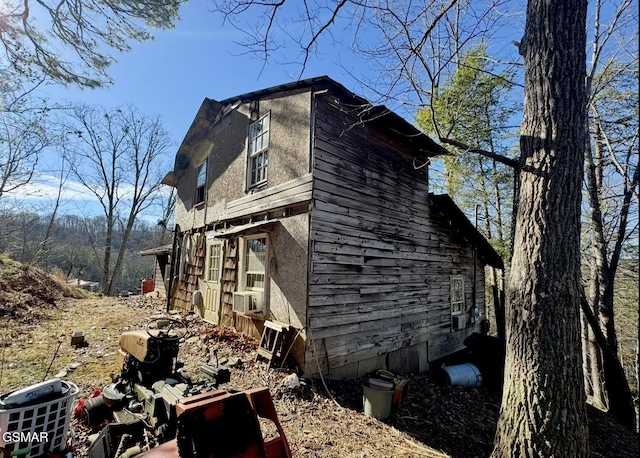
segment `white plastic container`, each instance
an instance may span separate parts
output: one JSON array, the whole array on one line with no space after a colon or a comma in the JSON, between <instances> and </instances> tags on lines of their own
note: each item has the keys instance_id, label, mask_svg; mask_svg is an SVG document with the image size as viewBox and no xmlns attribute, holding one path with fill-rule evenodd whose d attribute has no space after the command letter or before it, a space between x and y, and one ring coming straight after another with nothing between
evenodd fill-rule
<instances>
[{"instance_id":1,"label":"white plastic container","mask_svg":"<svg viewBox=\"0 0 640 458\"><path fill-rule=\"evenodd\" d=\"M60 381L61 388L58 393L53 392L48 396L42 397L43 401L39 403L37 399L21 405L6 405L0 406L0 446L10 451L29 450L20 456L27 458L37 457L47 453L61 451L66 448L66 443L71 417L71 410L79 391L78 387L70 382ZM27 387L22 393L34 392Z\"/></svg>"},{"instance_id":2,"label":"white plastic container","mask_svg":"<svg viewBox=\"0 0 640 458\"><path fill-rule=\"evenodd\" d=\"M478 387L482 385L482 376L478 368L474 365L470 363L460 364L461 365L447 366L443 367L442 369L449 384L455 386Z\"/></svg>"},{"instance_id":3,"label":"white plastic container","mask_svg":"<svg viewBox=\"0 0 640 458\"><path fill-rule=\"evenodd\" d=\"M55 378L50 380L44 381L12 392L0 398L0 409L5 408L10 408L15 407L29 403L38 399L50 396L56 393L62 393L62 383L60 379Z\"/></svg>"}]
</instances>

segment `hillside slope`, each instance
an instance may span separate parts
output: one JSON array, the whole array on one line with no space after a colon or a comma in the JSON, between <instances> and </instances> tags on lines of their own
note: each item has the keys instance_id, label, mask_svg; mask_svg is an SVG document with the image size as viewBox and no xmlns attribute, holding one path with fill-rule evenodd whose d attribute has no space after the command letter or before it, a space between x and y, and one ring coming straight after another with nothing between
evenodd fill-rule
<instances>
[{"instance_id":1,"label":"hillside slope","mask_svg":"<svg viewBox=\"0 0 640 458\"><path fill-rule=\"evenodd\" d=\"M0 319L8 319L21 321L25 320L30 321L39 319L43 311L55 307L56 300L63 298L84 298L89 297L89 293L80 289L69 286L60 280L44 273L40 270L34 267L23 265L4 256L0 256Z\"/></svg>"},{"instance_id":2,"label":"hillside slope","mask_svg":"<svg viewBox=\"0 0 640 458\"><path fill-rule=\"evenodd\" d=\"M483 388L454 387L443 385L429 375L410 376L408 391L397 412L383 422L365 416L362 411L362 380L339 382L328 380L330 395L319 380L305 380L303 385L293 390L285 387L282 381L289 372L269 369L263 360L256 360L256 343L234 332L205 323L197 315L182 317L189 327L189 334L182 344L179 356L190 374L198 378L200 365L209 359L213 349L217 349L220 358L236 358L240 363L232 368L231 382L220 387L229 390L242 390L262 386L269 388L294 456L322 458L399 457L484 457L490 454L499 412L500 396ZM117 352L119 336L123 331L141 328L147 320L164 312L164 302L145 297L68 299L63 296L75 293L34 269L24 268L5 259L0 263L0 319L4 325L0 330L0 393L33 383L57 374L79 385L81 398L89 396L93 389L102 389L119 370ZM609 415L589 408L591 457L638 457L637 435L618 425ZM86 456L88 432L74 420L78 445L75 455L80 458ZM74 348L70 345L70 333L83 330L89 343L86 347Z\"/></svg>"}]
</instances>

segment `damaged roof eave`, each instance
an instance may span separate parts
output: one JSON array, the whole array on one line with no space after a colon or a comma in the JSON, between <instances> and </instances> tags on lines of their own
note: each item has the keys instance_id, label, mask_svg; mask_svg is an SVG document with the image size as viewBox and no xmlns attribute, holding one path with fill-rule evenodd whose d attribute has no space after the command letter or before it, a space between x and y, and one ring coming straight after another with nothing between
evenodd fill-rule
<instances>
[{"instance_id":1,"label":"damaged roof eave","mask_svg":"<svg viewBox=\"0 0 640 458\"><path fill-rule=\"evenodd\" d=\"M169 245L165 245L145 250L138 252L142 256L150 256L155 255L170 254L173 248L172 244L167 244Z\"/></svg>"},{"instance_id":2,"label":"damaged roof eave","mask_svg":"<svg viewBox=\"0 0 640 458\"><path fill-rule=\"evenodd\" d=\"M478 253L483 259L487 265L504 270L504 262L502 258L485 237L477 229L455 203L448 194L430 194L429 196L432 203L451 223L456 225L469 241L478 248Z\"/></svg>"},{"instance_id":3,"label":"damaged roof eave","mask_svg":"<svg viewBox=\"0 0 640 458\"><path fill-rule=\"evenodd\" d=\"M317 91L327 90L336 97L342 103L352 107L362 107L360 117L363 124L369 124L397 139L409 147L412 152L411 155L419 157L432 157L452 154L415 126L399 115L383 105L374 105L362 97L350 91L346 87L327 76L320 76L271 87L235 96L221 101L222 105L236 104L267 97L284 92L308 89L310 88Z\"/></svg>"},{"instance_id":4,"label":"damaged roof eave","mask_svg":"<svg viewBox=\"0 0 640 458\"><path fill-rule=\"evenodd\" d=\"M254 229L268 230L269 226L271 226L279 222L281 220L278 218L274 218L272 219L262 220L249 223L216 230L212 236L219 238L225 238L230 237L234 235L247 232Z\"/></svg>"},{"instance_id":5,"label":"damaged roof eave","mask_svg":"<svg viewBox=\"0 0 640 458\"><path fill-rule=\"evenodd\" d=\"M197 113L177 151L173 171L171 171L162 179L161 183L175 187L179 178L182 176L192 160L192 155L195 148L206 136L219 113L222 111L225 105L212 99L205 98L202 103Z\"/></svg>"},{"instance_id":6,"label":"damaged roof eave","mask_svg":"<svg viewBox=\"0 0 640 458\"><path fill-rule=\"evenodd\" d=\"M164 177L161 181L160 183L166 185L170 186L175 188L177 185L179 177L177 175L174 171L169 171Z\"/></svg>"}]
</instances>

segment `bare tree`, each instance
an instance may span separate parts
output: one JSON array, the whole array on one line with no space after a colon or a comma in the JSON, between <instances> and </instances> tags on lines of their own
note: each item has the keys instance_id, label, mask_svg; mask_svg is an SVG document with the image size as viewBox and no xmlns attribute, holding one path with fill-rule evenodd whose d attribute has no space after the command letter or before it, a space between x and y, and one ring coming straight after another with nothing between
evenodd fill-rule
<instances>
[{"instance_id":1,"label":"bare tree","mask_svg":"<svg viewBox=\"0 0 640 458\"><path fill-rule=\"evenodd\" d=\"M9 193L15 192L29 184L33 179L41 152L49 145L50 141L46 126L46 111L40 107L36 108L28 90L24 90L13 76L5 74L0 80L0 198Z\"/></svg>"},{"instance_id":2,"label":"bare tree","mask_svg":"<svg viewBox=\"0 0 640 458\"><path fill-rule=\"evenodd\" d=\"M160 205L162 209L162 217L157 223L161 229L160 231L158 245L163 245L169 242L169 237L171 233L167 228L171 227L170 221L174 214L176 203L177 194L175 189L177 188L166 186L164 190L165 192L160 194Z\"/></svg>"},{"instance_id":3,"label":"bare tree","mask_svg":"<svg viewBox=\"0 0 640 458\"><path fill-rule=\"evenodd\" d=\"M4 51L2 58L22 76L28 78L45 76L62 83L94 87L110 82L106 70L116 59L108 52L109 48L118 52L129 51L132 42L152 39L149 28L170 28L178 18L178 9L183 0L149 0L143 1L119 0L40 0L33 2L27 0L6 0L0 10L0 42Z\"/></svg>"},{"instance_id":4,"label":"bare tree","mask_svg":"<svg viewBox=\"0 0 640 458\"><path fill-rule=\"evenodd\" d=\"M71 154L72 170L75 177L96 198L102 209L106 224L102 264L103 292L111 295L115 294L116 284L122 271L129 237L137 218L152 204L160 185L160 169L163 156L170 145L169 137L158 117L149 117L130 106L112 110L107 110L83 105L74 107L64 125L67 136L67 148ZM116 229L119 223L122 236L118 250L114 253Z\"/></svg>"},{"instance_id":5,"label":"bare tree","mask_svg":"<svg viewBox=\"0 0 640 458\"><path fill-rule=\"evenodd\" d=\"M640 176L638 168L638 139L637 94L638 54L624 52L633 49L633 41L625 36L630 26L631 0L622 0L606 24L602 17L603 7L599 0L595 2L590 62L586 82L587 91L589 95L590 127L586 141L585 153L586 193L590 209L588 231L591 242L591 254L588 258L590 268L588 279L589 304L605 341L598 343L595 330L583 324L585 373L588 393L597 407L608 409L624 424L633 426L635 419L633 401L627 380L618 356L614 309L615 280L623 247L633 229L628 226L631 200Z\"/></svg>"},{"instance_id":6,"label":"bare tree","mask_svg":"<svg viewBox=\"0 0 640 458\"><path fill-rule=\"evenodd\" d=\"M50 208L49 218L45 232L40 243L33 256L32 262L40 264L43 269L47 268L52 235L61 206L66 183L69 177L70 173L68 166L68 161L63 147L63 152L60 158L60 168L58 171L58 184L54 198Z\"/></svg>"}]
</instances>

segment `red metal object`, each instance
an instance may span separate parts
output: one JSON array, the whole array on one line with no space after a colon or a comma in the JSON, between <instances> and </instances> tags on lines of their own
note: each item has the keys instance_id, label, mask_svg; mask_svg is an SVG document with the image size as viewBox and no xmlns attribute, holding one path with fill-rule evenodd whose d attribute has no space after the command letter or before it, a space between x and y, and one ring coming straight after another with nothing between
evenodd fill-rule
<instances>
[{"instance_id":1,"label":"red metal object","mask_svg":"<svg viewBox=\"0 0 640 458\"><path fill-rule=\"evenodd\" d=\"M155 285L154 280L152 279L143 279L141 285L141 294L143 295L154 291Z\"/></svg>"},{"instance_id":2,"label":"red metal object","mask_svg":"<svg viewBox=\"0 0 640 458\"><path fill-rule=\"evenodd\" d=\"M291 452L283 430L279 422L273 401L267 388L258 388L236 393L230 393L224 390L218 390L183 399L175 406L178 417L178 434L177 438L140 455L149 458L291 458ZM278 436L265 441L259 418L272 421Z\"/></svg>"}]
</instances>

